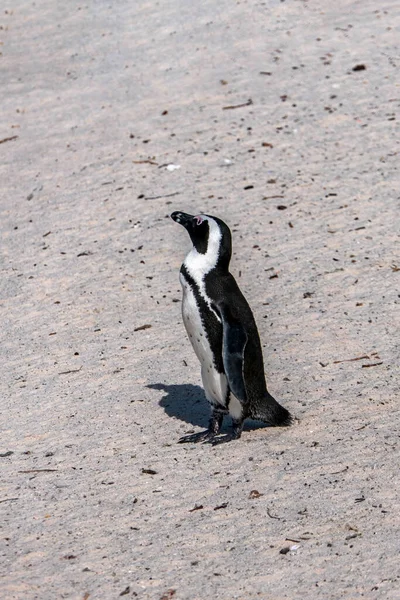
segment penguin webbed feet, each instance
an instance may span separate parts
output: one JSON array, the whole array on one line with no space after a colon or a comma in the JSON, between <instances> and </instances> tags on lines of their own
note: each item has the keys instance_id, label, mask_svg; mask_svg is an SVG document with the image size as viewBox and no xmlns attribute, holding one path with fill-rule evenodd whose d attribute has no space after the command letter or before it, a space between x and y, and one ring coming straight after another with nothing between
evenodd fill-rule
<instances>
[{"instance_id":1,"label":"penguin webbed feet","mask_svg":"<svg viewBox=\"0 0 400 600\"><path fill-rule=\"evenodd\" d=\"M216 435L216 433L207 429L207 430L191 434L186 435L179 438L178 443L182 444L183 443L198 443L213 442Z\"/></svg>"},{"instance_id":2,"label":"penguin webbed feet","mask_svg":"<svg viewBox=\"0 0 400 600\"><path fill-rule=\"evenodd\" d=\"M214 446L229 442L240 439L242 433L244 420L239 421L233 419L232 429L231 432L223 436L210 440L210 443Z\"/></svg>"},{"instance_id":3,"label":"penguin webbed feet","mask_svg":"<svg viewBox=\"0 0 400 600\"><path fill-rule=\"evenodd\" d=\"M229 433L225 435L220 436L214 432L207 430L204 431L186 435L179 438L178 442L179 444L188 443L207 443L213 446L239 439L241 436L241 430L239 432L234 429Z\"/></svg>"},{"instance_id":4,"label":"penguin webbed feet","mask_svg":"<svg viewBox=\"0 0 400 600\"><path fill-rule=\"evenodd\" d=\"M222 423L222 419L218 414L218 421L213 416L210 420L209 428L207 430L183 436L178 441L178 443L209 443L214 446L231 441L240 439L243 427L243 420L239 421L233 420L233 426L231 432L223 436L218 436L219 431Z\"/></svg>"},{"instance_id":5,"label":"penguin webbed feet","mask_svg":"<svg viewBox=\"0 0 400 600\"><path fill-rule=\"evenodd\" d=\"M207 430L183 436L178 441L178 443L214 443L215 437L219 432L222 425L223 417L226 411L218 408L213 408L212 413Z\"/></svg>"}]
</instances>

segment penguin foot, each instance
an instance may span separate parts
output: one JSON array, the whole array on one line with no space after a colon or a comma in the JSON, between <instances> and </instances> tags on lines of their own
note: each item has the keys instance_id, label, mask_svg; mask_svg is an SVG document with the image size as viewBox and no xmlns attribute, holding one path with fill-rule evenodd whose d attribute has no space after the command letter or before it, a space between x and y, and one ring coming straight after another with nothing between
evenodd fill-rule
<instances>
[{"instance_id":1,"label":"penguin foot","mask_svg":"<svg viewBox=\"0 0 400 600\"><path fill-rule=\"evenodd\" d=\"M219 433L222 423L224 414L226 414L226 409L222 409L219 407L213 407L212 414L209 423L208 429L204 431L184 436L179 439L177 443L196 443L200 442L205 443L213 443L216 435Z\"/></svg>"},{"instance_id":2,"label":"penguin foot","mask_svg":"<svg viewBox=\"0 0 400 600\"><path fill-rule=\"evenodd\" d=\"M215 437L215 431L206 430L204 431L195 433L183 436L178 440L178 443L191 443L208 442L212 442Z\"/></svg>"},{"instance_id":3,"label":"penguin foot","mask_svg":"<svg viewBox=\"0 0 400 600\"><path fill-rule=\"evenodd\" d=\"M244 419L240 420L233 420L233 423L231 435L231 439L240 439L242 433L243 427Z\"/></svg>"},{"instance_id":4,"label":"penguin foot","mask_svg":"<svg viewBox=\"0 0 400 600\"><path fill-rule=\"evenodd\" d=\"M232 434L233 433L228 433L228 434L209 440L209 444L210 442L212 446L215 446L234 441L235 440L239 439L240 436L238 437Z\"/></svg>"},{"instance_id":5,"label":"penguin foot","mask_svg":"<svg viewBox=\"0 0 400 600\"><path fill-rule=\"evenodd\" d=\"M242 433L243 425L243 420L239 421L233 420L233 426L231 432L224 436L219 436L218 438L210 440L210 443L214 446L236 440L240 439Z\"/></svg>"}]
</instances>

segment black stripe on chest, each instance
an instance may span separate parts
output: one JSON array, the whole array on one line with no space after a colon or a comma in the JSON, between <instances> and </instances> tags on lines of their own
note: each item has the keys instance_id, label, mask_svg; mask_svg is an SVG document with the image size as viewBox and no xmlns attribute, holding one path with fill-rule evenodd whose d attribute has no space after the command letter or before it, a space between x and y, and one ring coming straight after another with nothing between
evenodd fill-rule
<instances>
[{"instance_id":1,"label":"black stripe on chest","mask_svg":"<svg viewBox=\"0 0 400 600\"><path fill-rule=\"evenodd\" d=\"M200 292L199 288L194 279L193 279L184 265L181 268L181 273L189 285L193 293L199 313L213 356L213 363L218 373L224 373L222 354L222 339L223 335L222 325L214 312L209 306Z\"/></svg>"}]
</instances>

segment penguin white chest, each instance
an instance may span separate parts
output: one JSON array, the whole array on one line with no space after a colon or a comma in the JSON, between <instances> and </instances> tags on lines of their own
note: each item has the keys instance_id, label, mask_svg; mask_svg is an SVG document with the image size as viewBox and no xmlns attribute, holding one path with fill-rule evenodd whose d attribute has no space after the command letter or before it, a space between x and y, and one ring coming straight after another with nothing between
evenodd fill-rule
<instances>
[{"instance_id":1,"label":"penguin white chest","mask_svg":"<svg viewBox=\"0 0 400 600\"><path fill-rule=\"evenodd\" d=\"M183 321L190 341L195 352L201 364L201 375L206 396L210 404L226 406L228 391L227 379L224 373L218 373L214 365L213 355L201 317L199 307L196 301L195 295L191 287L182 274L180 274L180 281L183 289L182 312Z\"/></svg>"},{"instance_id":2,"label":"penguin white chest","mask_svg":"<svg viewBox=\"0 0 400 600\"><path fill-rule=\"evenodd\" d=\"M205 363L213 363L212 353L203 324L195 296L191 287L182 274L180 274L180 281L183 289L182 312L183 320L189 339L198 358L202 365Z\"/></svg>"}]
</instances>

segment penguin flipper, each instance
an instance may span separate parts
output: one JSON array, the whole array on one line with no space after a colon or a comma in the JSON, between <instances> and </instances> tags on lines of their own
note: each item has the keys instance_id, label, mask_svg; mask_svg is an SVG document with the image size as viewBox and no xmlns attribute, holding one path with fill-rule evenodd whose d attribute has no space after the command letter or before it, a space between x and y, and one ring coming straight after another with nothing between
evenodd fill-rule
<instances>
[{"instance_id":1,"label":"penguin flipper","mask_svg":"<svg viewBox=\"0 0 400 600\"><path fill-rule=\"evenodd\" d=\"M246 403L247 397L243 372L244 353L247 342L247 335L242 325L238 320L234 318L230 309L226 304L222 304L218 307L221 318L223 327L223 338L222 353L223 363L229 386L234 395L242 404Z\"/></svg>"}]
</instances>

